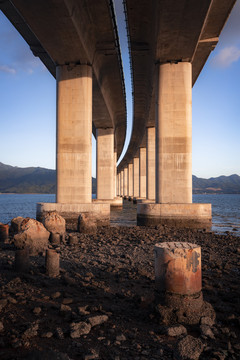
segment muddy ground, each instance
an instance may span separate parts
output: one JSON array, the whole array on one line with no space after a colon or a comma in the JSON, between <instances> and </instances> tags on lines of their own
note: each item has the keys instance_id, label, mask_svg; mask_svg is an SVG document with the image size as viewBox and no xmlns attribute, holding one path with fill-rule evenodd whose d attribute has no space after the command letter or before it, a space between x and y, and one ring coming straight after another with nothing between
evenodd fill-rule
<instances>
[{"instance_id":1,"label":"muddy ground","mask_svg":"<svg viewBox=\"0 0 240 360\"><path fill-rule=\"evenodd\" d=\"M240 238L230 234L218 235L201 231L177 230L165 227L152 228L136 227L99 228L95 235L76 234L76 239L69 244L67 235L66 242L55 247L60 254L60 275L55 278L48 278L45 273L45 256L31 257L30 271L26 275L14 271L14 245L0 243L0 360L17 359L81 359L88 360L93 359L116 360L130 359L139 360L170 359L240 359L240 288L239 284L240 266ZM164 325L156 308L154 274L154 244L167 241L184 241L199 244L202 248L203 295L205 300L211 303L216 313L216 321L203 329L199 324L181 326L174 324Z\"/></svg>"}]
</instances>

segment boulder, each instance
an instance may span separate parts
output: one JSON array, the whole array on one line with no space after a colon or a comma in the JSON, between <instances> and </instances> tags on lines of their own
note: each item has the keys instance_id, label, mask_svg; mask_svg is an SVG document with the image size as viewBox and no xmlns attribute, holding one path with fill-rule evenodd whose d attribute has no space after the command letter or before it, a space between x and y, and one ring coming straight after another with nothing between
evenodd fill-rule
<instances>
[{"instance_id":1,"label":"boulder","mask_svg":"<svg viewBox=\"0 0 240 360\"><path fill-rule=\"evenodd\" d=\"M20 232L14 236L14 244L18 249L22 249L29 248L29 254L34 256L44 252L48 247L48 241L50 234L45 228L43 224L34 219L27 218L22 221L20 228Z\"/></svg>"},{"instance_id":2,"label":"boulder","mask_svg":"<svg viewBox=\"0 0 240 360\"><path fill-rule=\"evenodd\" d=\"M50 211L52 212L47 212L44 216L43 214L42 223L49 232L53 233L57 233L61 235L62 235L65 233L66 229L66 224L65 219L61 216L55 211Z\"/></svg>"},{"instance_id":3,"label":"boulder","mask_svg":"<svg viewBox=\"0 0 240 360\"><path fill-rule=\"evenodd\" d=\"M18 216L20 217L13 218L11 221L11 225L10 229L11 233L16 234L20 232L21 230L21 225L24 219L25 218Z\"/></svg>"}]
</instances>

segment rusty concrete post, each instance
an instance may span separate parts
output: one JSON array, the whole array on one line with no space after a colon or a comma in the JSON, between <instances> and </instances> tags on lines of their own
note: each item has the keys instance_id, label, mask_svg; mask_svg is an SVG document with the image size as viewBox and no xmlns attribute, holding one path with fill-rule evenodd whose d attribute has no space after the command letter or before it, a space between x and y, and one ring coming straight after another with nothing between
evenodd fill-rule
<instances>
[{"instance_id":1,"label":"rusty concrete post","mask_svg":"<svg viewBox=\"0 0 240 360\"><path fill-rule=\"evenodd\" d=\"M7 240L8 240L9 236L9 225L7 224L1 224L0 222L0 241L4 241L3 242Z\"/></svg>"},{"instance_id":2,"label":"rusty concrete post","mask_svg":"<svg viewBox=\"0 0 240 360\"><path fill-rule=\"evenodd\" d=\"M59 269L60 255L55 250L49 249L47 250L46 251L46 258L45 262L46 270L46 274L50 277L55 277L59 275Z\"/></svg>"},{"instance_id":3,"label":"rusty concrete post","mask_svg":"<svg viewBox=\"0 0 240 360\"><path fill-rule=\"evenodd\" d=\"M201 264L201 248L197 245L185 242L167 242L163 243L155 244L155 274L156 286L159 291L183 295L190 295L195 294L201 291L202 287Z\"/></svg>"},{"instance_id":4,"label":"rusty concrete post","mask_svg":"<svg viewBox=\"0 0 240 360\"><path fill-rule=\"evenodd\" d=\"M15 270L18 272L27 273L29 270L30 264L29 255L29 251L26 247L25 249L16 250L15 255Z\"/></svg>"}]
</instances>

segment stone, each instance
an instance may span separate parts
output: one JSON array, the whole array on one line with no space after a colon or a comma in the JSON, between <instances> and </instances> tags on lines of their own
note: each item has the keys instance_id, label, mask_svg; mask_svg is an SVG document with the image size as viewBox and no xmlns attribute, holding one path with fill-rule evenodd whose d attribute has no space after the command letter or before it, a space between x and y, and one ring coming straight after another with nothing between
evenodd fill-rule
<instances>
[{"instance_id":1,"label":"stone","mask_svg":"<svg viewBox=\"0 0 240 360\"><path fill-rule=\"evenodd\" d=\"M79 215L78 222L78 230L80 233L95 234L97 230L97 224L96 219L92 217L89 213L82 213Z\"/></svg>"},{"instance_id":2,"label":"stone","mask_svg":"<svg viewBox=\"0 0 240 360\"><path fill-rule=\"evenodd\" d=\"M202 353L203 349L203 345L201 341L201 340L194 338L193 336L187 335L187 336L180 340L178 343L174 352L174 355L177 360L198 360L201 353Z\"/></svg>"},{"instance_id":3,"label":"stone","mask_svg":"<svg viewBox=\"0 0 240 360\"><path fill-rule=\"evenodd\" d=\"M27 248L23 249L20 249L15 252L15 270L18 272L27 273L29 270L30 264L29 253L29 249Z\"/></svg>"},{"instance_id":4,"label":"stone","mask_svg":"<svg viewBox=\"0 0 240 360\"><path fill-rule=\"evenodd\" d=\"M14 234L16 234L20 232L21 232L21 225L24 219L25 218L18 216L20 217L13 218L11 221L10 232Z\"/></svg>"},{"instance_id":5,"label":"stone","mask_svg":"<svg viewBox=\"0 0 240 360\"><path fill-rule=\"evenodd\" d=\"M33 313L36 315L39 315L40 314L42 309L40 308L42 307L36 307L33 309Z\"/></svg>"},{"instance_id":6,"label":"stone","mask_svg":"<svg viewBox=\"0 0 240 360\"><path fill-rule=\"evenodd\" d=\"M72 324L71 322L70 329L71 329L70 336L72 338L78 338L82 336L83 335L87 335L91 330L91 325L85 322L79 322L77 323L73 322Z\"/></svg>"},{"instance_id":7,"label":"stone","mask_svg":"<svg viewBox=\"0 0 240 360\"><path fill-rule=\"evenodd\" d=\"M200 320L200 324L202 325L206 325L210 326L210 327L214 325L214 320L212 318L208 317L202 317Z\"/></svg>"},{"instance_id":8,"label":"stone","mask_svg":"<svg viewBox=\"0 0 240 360\"><path fill-rule=\"evenodd\" d=\"M187 335L187 329L182 325L175 325L177 326L172 326L166 327L164 333L169 336L173 337L177 337L183 335Z\"/></svg>"},{"instance_id":9,"label":"stone","mask_svg":"<svg viewBox=\"0 0 240 360\"><path fill-rule=\"evenodd\" d=\"M4 326L2 321L0 321L0 331L1 333L4 329Z\"/></svg>"},{"instance_id":10,"label":"stone","mask_svg":"<svg viewBox=\"0 0 240 360\"><path fill-rule=\"evenodd\" d=\"M34 323L23 333L22 337L23 339L27 339L37 336L39 327L39 325L36 321L36 323Z\"/></svg>"},{"instance_id":11,"label":"stone","mask_svg":"<svg viewBox=\"0 0 240 360\"><path fill-rule=\"evenodd\" d=\"M48 249L46 252L45 267L46 265L46 274L50 277L55 277L59 275L59 270L60 272L59 266L60 258L60 254L55 251L56 250Z\"/></svg>"},{"instance_id":12,"label":"stone","mask_svg":"<svg viewBox=\"0 0 240 360\"><path fill-rule=\"evenodd\" d=\"M120 341L126 341L126 338L124 334L121 334L116 336L116 341L122 342Z\"/></svg>"},{"instance_id":13,"label":"stone","mask_svg":"<svg viewBox=\"0 0 240 360\"><path fill-rule=\"evenodd\" d=\"M103 324L104 323L109 320L107 315L96 315L98 316L93 316L88 318L88 320L92 327Z\"/></svg>"},{"instance_id":14,"label":"stone","mask_svg":"<svg viewBox=\"0 0 240 360\"><path fill-rule=\"evenodd\" d=\"M51 350L48 349L43 351L37 350L31 351L25 358L25 360L44 360L71 360L67 354L66 354Z\"/></svg>"},{"instance_id":15,"label":"stone","mask_svg":"<svg viewBox=\"0 0 240 360\"><path fill-rule=\"evenodd\" d=\"M49 232L53 233L57 233L61 235L65 234L66 228L66 223L64 218L55 211L52 211L45 213L42 219L42 222L45 227Z\"/></svg>"},{"instance_id":16,"label":"stone","mask_svg":"<svg viewBox=\"0 0 240 360\"><path fill-rule=\"evenodd\" d=\"M22 249L29 248L29 254L34 256L44 252L47 249L49 236L50 234L41 223L34 219L27 218L22 221L21 226L20 232L14 236L14 244L17 249Z\"/></svg>"},{"instance_id":17,"label":"stone","mask_svg":"<svg viewBox=\"0 0 240 360\"><path fill-rule=\"evenodd\" d=\"M211 339L215 339L215 337L210 327L211 326L205 325L201 325L200 327L201 333L201 335L211 338Z\"/></svg>"}]
</instances>

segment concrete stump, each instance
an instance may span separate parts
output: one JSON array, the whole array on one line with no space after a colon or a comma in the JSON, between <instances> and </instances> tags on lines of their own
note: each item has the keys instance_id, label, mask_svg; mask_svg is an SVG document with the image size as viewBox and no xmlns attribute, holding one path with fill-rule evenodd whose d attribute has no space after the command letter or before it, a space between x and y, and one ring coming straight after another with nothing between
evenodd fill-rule
<instances>
[{"instance_id":1,"label":"concrete stump","mask_svg":"<svg viewBox=\"0 0 240 360\"><path fill-rule=\"evenodd\" d=\"M202 287L201 264L201 248L197 245L184 242L167 242L155 245L155 277L157 289L160 291L169 292L175 294L188 295L197 293L201 291Z\"/></svg>"},{"instance_id":2,"label":"concrete stump","mask_svg":"<svg viewBox=\"0 0 240 360\"><path fill-rule=\"evenodd\" d=\"M46 274L50 277L55 277L59 275L59 271L60 255L55 250L49 249L47 250L46 251L46 260L45 258Z\"/></svg>"},{"instance_id":3,"label":"concrete stump","mask_svg":"<svg viewBox=\"0 0 240 360\"><path fill-rule=\"evenodd\" d=\"M59 245L61 242L61 234L57 233L51 233L50 237L50 241L52 245Z\"/></svg>"},{"instance_id":4,"label":"concrete stump","mask_svg":"<svg viewBox=\"0 0 240 360\"><path fill-rule=\"evenodd\" d=\"M15 255L15 270L18 272L27 273L29 270L30 264L29 253L29 249L27 248L24 249L16 250Z\"/></svg>"},{"instance_id":5,"label":"concrete stump","mask_svg":"<svg viewBox=\"0 0 240 360\"><path fill-rule=\"evenodd\" d=\"M4 241L3 242L7 240L8 240L9 236L9 225L7 224L1 224L0 222L0 241Z\"/></svg>"},{"instance_id":6,"label":"concrete stump","mask_svg":"<svg viewBox=\"0 0 240 360\"><path fill-rule=\"evenodd\" d=\"M155 245L154 251L155 253L155 275L157 308L161 318L161 322L168 324L174 323L193 324L198 324L202 316L207 316L214 320L215 318L215 313L211 305L203 300L202 291L201 256L201 248L197 245L186 242L163 242Z\"/></svg>"}]
</instances>

